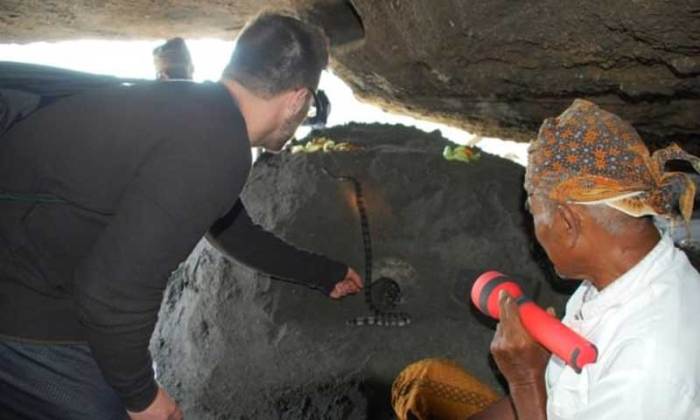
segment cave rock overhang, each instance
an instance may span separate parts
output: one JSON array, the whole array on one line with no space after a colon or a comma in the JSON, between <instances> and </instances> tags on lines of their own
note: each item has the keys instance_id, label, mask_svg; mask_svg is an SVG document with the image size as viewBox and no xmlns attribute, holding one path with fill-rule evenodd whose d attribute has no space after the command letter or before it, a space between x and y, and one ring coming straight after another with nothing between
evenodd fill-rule
<instances>
[{"instance_id":1,"label":"cave rock overhang","mask_svg":"<svg viewBox=\"0 0 700 420\"><path fill-rule=\"evenodd\" d=\"M333 42L332 69L350 84L357 96L391 110L454 125L480 135L501 137L524 141L532 139L544 118L557 115L577 97L587 98L630 121L647 141L656 146L677 140L693 152L700 128L700 19L700 5L697 1L645 0L636 2L584 0L563 8L558 0L522 3L500 0L484 2L404 0L232 0L228 2L171 0L164 3L113 1L98 3L81 0L71 2L8 1L0 3L0 36L6 43L86 38L163 38L171 36L233 38L247 20L264 8L291 7L302 11L302 15L324 25Z\"/></svg>"}]
</instances>

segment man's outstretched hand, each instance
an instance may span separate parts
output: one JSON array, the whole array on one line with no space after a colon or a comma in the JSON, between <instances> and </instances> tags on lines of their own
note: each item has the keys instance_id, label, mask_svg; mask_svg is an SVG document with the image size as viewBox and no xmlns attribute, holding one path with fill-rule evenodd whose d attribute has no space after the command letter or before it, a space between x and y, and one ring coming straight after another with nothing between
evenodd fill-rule
<instances>
[{"instance_id":1,"label":"man's outstretched hand","mask_svg":"<svg viewBox=\"0 0 700 420\"><path fill-rule=\"evenodd\" d=\"M345 278L336 284L334 288L331 292L329 296L334 299L338 299L350 294L354 294L362 290L363 286L363 280L352 268L348 268Z\"/></svg>"}]
</instances>

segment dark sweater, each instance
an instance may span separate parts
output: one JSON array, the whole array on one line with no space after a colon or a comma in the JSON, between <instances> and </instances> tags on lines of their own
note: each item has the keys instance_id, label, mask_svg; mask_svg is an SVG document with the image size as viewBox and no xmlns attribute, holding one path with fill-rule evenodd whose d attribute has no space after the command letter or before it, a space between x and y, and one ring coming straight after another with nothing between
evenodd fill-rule
<instances>
[{"instance_id":1,"label":"dark sweater","mask_svg":"<svg viewBox=\"0 0 700 420\"><path fill-rule=\"evenodd\" d=\"M148 346L169 275L205 234L222 250L243 263L278 277L303 283L329 293L348 267L315 254L295 249L252 223L238 199L250 169L251 157L244 119L224 85L169 82L101 89L63 99L37 111L0 137L0 193L55 196L65 203L0 200L0 335L46 342L87 342L105 377L121 397L127 409L138 412L151 404L156 392Z\"/></svg>"}]
</instances>

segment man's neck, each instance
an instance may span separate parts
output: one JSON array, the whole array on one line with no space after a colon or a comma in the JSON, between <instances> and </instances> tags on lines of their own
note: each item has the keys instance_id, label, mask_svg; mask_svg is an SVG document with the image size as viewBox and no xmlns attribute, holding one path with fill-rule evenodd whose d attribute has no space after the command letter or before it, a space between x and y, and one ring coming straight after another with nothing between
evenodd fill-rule
<instances>
[{"instance_id":1,"label":"man's neck","mask_svg":"<svg viewBox=\"0 0 700 420\"><path fill-rule=\"evenodd\" d=\"M270 120L269 115L270 102L257 96L235 81L228 79L223 79L219 82L225 86L234 100L238 105L240 111L245 121L248 136L251 147L260 147L259 141L267 135L271 129L268 125Z\"/></svg>"},{"instance_id":2,"label":"man's neck","mask_svg":"<svg viewBox=\"0 0 700 420\"><path fill-rule=\"evenodd\" d=\"M640 230L629 234L624 233L616 235L605 240L601 240L600 243L604 244L602 252L597 252L593 273L589 280L600 291L612 283L630 270L649 254L659 242L660 238L658 230L650 223Z\"/></svg>"}]
</instances>

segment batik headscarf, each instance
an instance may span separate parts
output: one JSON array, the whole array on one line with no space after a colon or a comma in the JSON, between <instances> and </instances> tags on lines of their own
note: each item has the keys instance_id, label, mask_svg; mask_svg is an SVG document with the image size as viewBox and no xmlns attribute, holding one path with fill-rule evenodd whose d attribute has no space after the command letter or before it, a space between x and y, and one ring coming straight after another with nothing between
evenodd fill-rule
<instances>
[{"instance_id":1,"label":"batik headscarf","mask_svg":"<svg viewBox=\"0 0 700 420\"><path fill-rule=\"evenodd\" d=\"M665 163L670 160L685 160L691 163L695 170L700 172L700 159L685 152L675 144L651 154L633 127L617 116L601 109L593 103L578 99L558 117L546 119L541 127L537 138L530 146L525 186L528 191L541 191L554 201L587 204L604 203L634 217L649 215L663 216L673 219L679 216L688 221L692 214L695 191L695 185L687 174L676 172L665 172Z\"/></svg>"}]
</instances>

